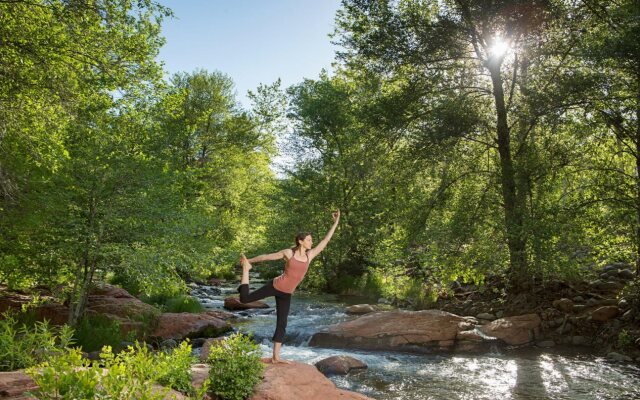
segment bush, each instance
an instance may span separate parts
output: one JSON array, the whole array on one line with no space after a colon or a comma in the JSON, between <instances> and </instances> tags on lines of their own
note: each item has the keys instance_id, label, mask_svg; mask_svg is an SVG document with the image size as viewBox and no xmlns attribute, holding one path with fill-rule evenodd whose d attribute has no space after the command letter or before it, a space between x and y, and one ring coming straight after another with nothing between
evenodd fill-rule
<instances>
[{"instance_id":1,"label":"bush","mask_svg":"<svg viewBox=\"0 0 640 400\"><path fill-rule=\"evenodd\" d=\"M188 394L193 394L194 390L192 386L190 365L195 362L195 358L192 354L192 348L188 341L183 341L177 348L161 353L157 357L157 362L159 373L157 380L160 384Z\"/></svg>"},{"instance_id":2,"label":"bush","mask_svg":"<svg viewBox=\"0 0 640 400\"><path fill-rule=\"evenodd\" d=\"M110 346L102 348L101 359L104 369L97 363L92 364L89 360L83 359L80 349L68 349L36 367L31 367L26 371L40 388L32 394L39 399L120 399L153 400L165 399L169 388L163 390L153 389L153 383L157 382L190 394L194 394L189 375L191 358L186 356L191 353L191 348L187 343L170 353L152 354L146 347L136 343L135 347L129 347L115 356ZM208 382L191 398L202 399L208 387Z\"/></svg>"},{"instance_id":3,"label":"bush","mask_svg":"<svg viewBox=\"0 0 640 400\"><path fill-rule=\"evenodd\" d=\"M158 308L164 312L184 312L197 313L201 312L205 309L195 297L182 294L177 294L159 293L151 296L142 296L141 300Z\"/></svg>"},{"instance_id":4,"label":"bush","mask_svg":"<svg viewBox=\"0 0 640 400\"><path fill-rule=\"evenodd\" d=\"M210 373L211 387L211 392L226 400L241 400L253 393L254 387L261 381L264 365L261 361L261 353L258 345L253 342L250 337L238 333L231 336L217 346L212 346L207 362L211 367Z\"/></svg>"},{"instance_id":5,"label":"bush","mask_svg":"<svg viewBox=\"0 0 640 400\"><path fill-rule=\"evenodd\" d=\"M180 295L175 297L167 299L166 304L166 312L177 313L182 312L197 313L201 312L205 309L202 305L195 297L183 295Z\"/></svg>"},{"instance_id":6,"label":"bush","mask_svg":"<svg viewBox=\"0 0 640 400\"><path fill-rule=\"evenodd\" d=\"M119 350L124 337L121 332L120 323L103 315L96 315L94 316L86 316L79 322L74 335L76 343L81 346L85 352L90 352L100 350L103 346L108 345L115 349Z\"/></svg>"},{"instance_id":7,"label":"bush","mask_svg":"<svg viewBox=\"0 0 640 400\"><path fill-rule=\"evenodd\" d=\"M72 343L73 330L66 325L60 328L50 328L47 321L34 323L32 328L18 322L19 315L8 311L3 313L0 322L0 371L10 371L30 367L44 360L60 351Z\"/></svg>"}]
</instances>

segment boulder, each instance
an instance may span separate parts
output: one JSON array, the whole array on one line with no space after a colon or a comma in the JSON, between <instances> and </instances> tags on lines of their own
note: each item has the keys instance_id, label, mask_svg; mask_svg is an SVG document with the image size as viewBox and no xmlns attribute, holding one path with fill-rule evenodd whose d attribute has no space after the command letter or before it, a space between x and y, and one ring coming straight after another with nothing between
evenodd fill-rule
<instances>
[{"instance_id":1,"label":"boulder","mask_svg":"<svg viewBox=\"0 0 640 400\"><path fill-rule=\"evenodd\" d=\"M634 272L633 272L629 269L623 269L625 270L620 270L618 273L618 277L623 279L625 280L629 280L634 278L635 276Z\"/></svg>"},{"instance_id":2,"label":"boulder","mask_svg":"<svg viewBox=\"0 0 640 400\"><path fill-rule=\"evenodd\" d=\"M169 339L181 340L186 338L199 337L216 337L232 329L227 322L205 313L184 313L163 313L159 319L158 326L150 336L164 340Z\"/></svg>"},{"instance_id":3,"label":"boulder","mask_svg":"<svg viewBox=\"0 0 640 400\"><path fill-rule=\"evenodd\" d=\"M591 342L590 338L583 336L572 336L571 339L570 343L573 345L578 346L588 346L592 343Z\"/></svg>"},{"instance_id":4,"label":"boulder","mask_svg":"<svg viewBox=\"0 0 640 400\"><path fill-rule=\"evenodd\" d=\"M520 345L528 343L532 341L538 336L541 323L540 317L536 314L527 314L525 315L502 318L480 327L479 330L486 335L498 338L510 345Z\"/></svg>"},{"instance_id":5,"label":"boulder","mask_svg":"<svg viewBox=\"0 0 640 400\"><path fill-rule=\"evenodd\" d=\"M341 348L355 348L377 350L412 351L413 352L428 353L436 351L449 350L453 348L457 334L470 328L470 324L475 322L474 318L461 317L447 312L436 310L410 311L398 310L394 311L370 313L356 319L331 326L324 331L314 334L310 342L310 346L321 346Z\"/></svg>"},{"instance_id":6,"label":"boulder","mask_svg":"<svg viewBox=\"0 0 640 400\"><path fill-rule=\"evenodd\" d=\"M374 306L367 304L360 304L358 305L353 305L346 308L345 311L348 314L352 314L359 315L366 314L378 311Z\"/></svg>"},{"instance_id":7,"label":"boulder","mask_svg":"<svg viewBox=\"0 0 640 400\"><path fill-rule=\"evenodd\" d=\"M232 313L220 310L208 310L210 311L205 311L201 313L206 314L225 321L232 318L234 318L237 316Z\"/></svg>"},{"instance_id":8,"label":"boulder","mask_svg":"<svg viewBox=\"0 0 640 400\"><path fill-rule=\"evenodd\" d=\"M484 320L495 320L496 318L496 316L490 313L481 313L477 315L476 318Z\"/></svg>"},{"instance_id":9,"label":"boulder","mask_svg":"<svg viewBox=\"0 0 640 400\"><path fill-rule=\"evenodd\" d=\"M605 322L610 320L614 318L618 315L620 311L617 306L603 306L593 311L591 315L593 321Z\"/></svg>"},{"instance_id":10,"label":"boulder","mask_svg":"<svg viewBox=\"0 0 640 400\"><path fill-rule=\"evenodd\" d=\"M11 399L20 400L35 399L35 397L31 397L24 394L26 391L35 391L38 387L32 379L27 374L22 371L14 371L10 372L0 372L0 399Z\"/></svg>"},{"instance_id":11,"label":"boulder","mask_svg":"<svg viewBox=\"0 0 640 400\"><path fill-rule=\"evenodd\" d=\"M315 366L297 362L290 364L267 364L264 374L263 380L256 388L249 400L289 400L293 399L316 400L338 399L345 400L366 400L370 398L357 393L339 389L327 378L319 372Z\"/></svg>"},{"instance_id":12,"label":"boulder","mask_svg":"<svg viewBox=\"0 0 640 400\"><path fill-rule=\"evenodd\" d=\"M230 310L242 310L258 308L269 308L269 305L264 302L258 301L247 303L241 303L238 297L227 297L224 301L224 308Z\"/></svg>"},{"instance_id":13,"label":"boulder","mask_svg":"<svg viewBox=\"0 0 640 400\"><path fill-rule=\"evenodd\" d=\"M611 352L607 354L607 358L614 361L626 362L630 362L634 360L631 357L621 354L615 352Z\"/></svg>"},{"instance_id":14,"label":"boulder","mask_svg":"<svg viewBox=\"0 0 640 400\"><path fill-rule=\"evenodd\" d=\"M557 309L566 313L571 312L573 308L574 304L575 303L571 300L567 298L562 298L557 300L553 301L553 307Z\"/></svg>"},{"instance_id":15,"label":"boulder","mask_svg":"<svg viewBox=\"0 0 640 400\"><path fill-rule=\"evenodd\" d=\"M361 361L355 358L348 356L343 355L339 356L334 356L327 358L315 363L316 368L325 375L347 375L351 370L358 369L366 369L367 365Z\"/></svg>"}]
</instances>

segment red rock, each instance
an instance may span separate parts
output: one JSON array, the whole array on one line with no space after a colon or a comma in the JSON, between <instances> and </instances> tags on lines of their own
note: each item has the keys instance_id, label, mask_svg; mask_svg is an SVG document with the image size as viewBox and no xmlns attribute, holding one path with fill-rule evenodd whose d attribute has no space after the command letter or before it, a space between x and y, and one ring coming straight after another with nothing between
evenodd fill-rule
<instances>
[{"instance_id":1,"label":"red rock","mask_svg":"<svg viewBox=\"0 0 640 400\"><path fill-rule=\"evenodd\" d=\"M509 345L519 345L528 343L534 340L538 333L541 322L540 317L536 314L527 314L519 316L501 318L479 328L482 333L502 340Z\"/></svg>"},{"instance_id":2,"label":"red rock","mask_svg":"<svg viewBox=\"0 0 640 400\"><path fill-rule=\"evenodd\" d=\"M465 322L471 323L472 319L437 310L409 311L379 312L365 315L354 320L331 326L326 331L315 333L310 342L311 346L342 347L380 350L397 350L423 352L442 351L453 346L458 333L468 326Z\"/></svg>"},{"instance_id":3,"label":"red rock","mask_svg":"<svg viewBox=\"0 0 640 400\"><path fill-rule=\"evenodd\" d=\"M269 305L261 301L257 301L248 303L241 303L238 297L229 297L225 299L224 304L224 308L230 310L243 310L257 308L269 308Z\"/></svg>"},{"instance_id":4,"label":"red rock","mask_svg":"<svg viewBox=\"0 0 640 400\"><path fill-rule=\"evenodd\" d=\"M231 326L227 322L205 313L164 313L160 316L157 328L154 331L150 336L165 339L174 339L178 340L195 337L214 337L231 330Z\"/></svg>"},{"instance_id":5,"label":"red rock","mask_svg":"<svg viewBox=\"0 0 640 400\"><path fill-rule=\"evenodd\" d=\"M223 311L214 310L210 310L208 311L204 311L203 313L217 318L219 319L226 320L237 317L232 313L231 313Z\"/></svg>"},{"instance_id":6,"label":"red rock","mask_svg":"<svg viewBox=\"0 0 640 400\"><path fill-rule=\"evenodd\" d=\"M36 399L27 395L23 394L28 391L35 391L38 387L30 377L22 371L14 371L10 372L0 372L0 399L12 399L19 400Z\"/></svg>"},{"instance_id":7,"label":"red rock","mask_svg":"<svg viewBox=\"0 0 640 400\"><path fill-rule=\"evenodd\" d=\"M618 316L620 312L619 308L616 306L603 306L593 311L591 316L593 321L605 322L610 320Z\"/></svg>"},{"instance_id":8,"label":"red rock","mask_svg":"<svg viewBox=\"0 0 640 400\"><path fill-rule=\"evenodd\" d=\"M371 313L377 311L375 307L371 305L367 304L360 304L356 305L353 305L346 308L345 311L348 314L352 314L359 315Z\"/></svg>"},{"instance_id":9,"label":"red rock","mask_svg":"<svg viewBox=\"0 0 640 400\"><path fill-rule=\"evenodd\" d=\"M291 364L267 364L264 374L263 382L259 384L250 400L291 400L295 399L306 400L366 400L370 398L357 393L339 389L327 378L318 371L316 367L308 364L294 362Z\"/></svg>"},{"instance_id":10,"label":"red rock","mask_svg":"<svg viewBox=\"0 0 640 400\"><path fill-rule=\"evenodd\" d=\"M366 369L368 366L361 361L352 357L343 355L339 356L333 356L322 360L316 363L315 364L319 371L326 375L335 374L345 375L354 369Z\"/></svg>"},{"instance_id":11,"label":"red rock","mask_svg":"<svg viewBox=\"0 0 640 400\"><path fill-rule=\"evenodd\" d=\"M562 298L557 300L553 301L553 307L557 309L566 313L571 312L573 308L574 304L575 303L571 300L567 298Z\"/></svg>"}]
</instances>

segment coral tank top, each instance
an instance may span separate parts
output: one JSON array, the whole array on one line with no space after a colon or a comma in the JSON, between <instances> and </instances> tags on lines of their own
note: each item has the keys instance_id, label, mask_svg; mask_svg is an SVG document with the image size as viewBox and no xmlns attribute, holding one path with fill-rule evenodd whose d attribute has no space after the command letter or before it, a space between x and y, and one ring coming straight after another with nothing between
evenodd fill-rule
<instances>
[{"instance_id":1,"label":"coral tank top","mask_svg":"<svg viewBox=\"0 0 640 400\"><path fill-rule=\"evenodd\" d=\"M293 293L295 289L305 276L309 266L309 260L307 254L307 261L303 262L298 260L293 257L289 259L285 265L284 273L273 280L273 284L274 288L282 292L289 293Z\"/></svg>"}]
</instances>

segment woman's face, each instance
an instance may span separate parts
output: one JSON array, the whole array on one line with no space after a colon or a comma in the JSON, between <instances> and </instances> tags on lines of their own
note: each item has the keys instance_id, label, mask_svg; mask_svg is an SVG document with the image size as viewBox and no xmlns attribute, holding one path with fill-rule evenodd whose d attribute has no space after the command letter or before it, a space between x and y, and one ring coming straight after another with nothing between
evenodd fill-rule
<instances>
[{"instance_id":1,"label":"woman's face","mask_svg":"<svg viewBox=\"0 0 640 400\"><path fill-rule=\"evenodd\" d=\"M312 239L311 235L307 235L304 240L300 241L302 247L306 250L308 250L312 248Z\"/></svg>"}]
</instances>

